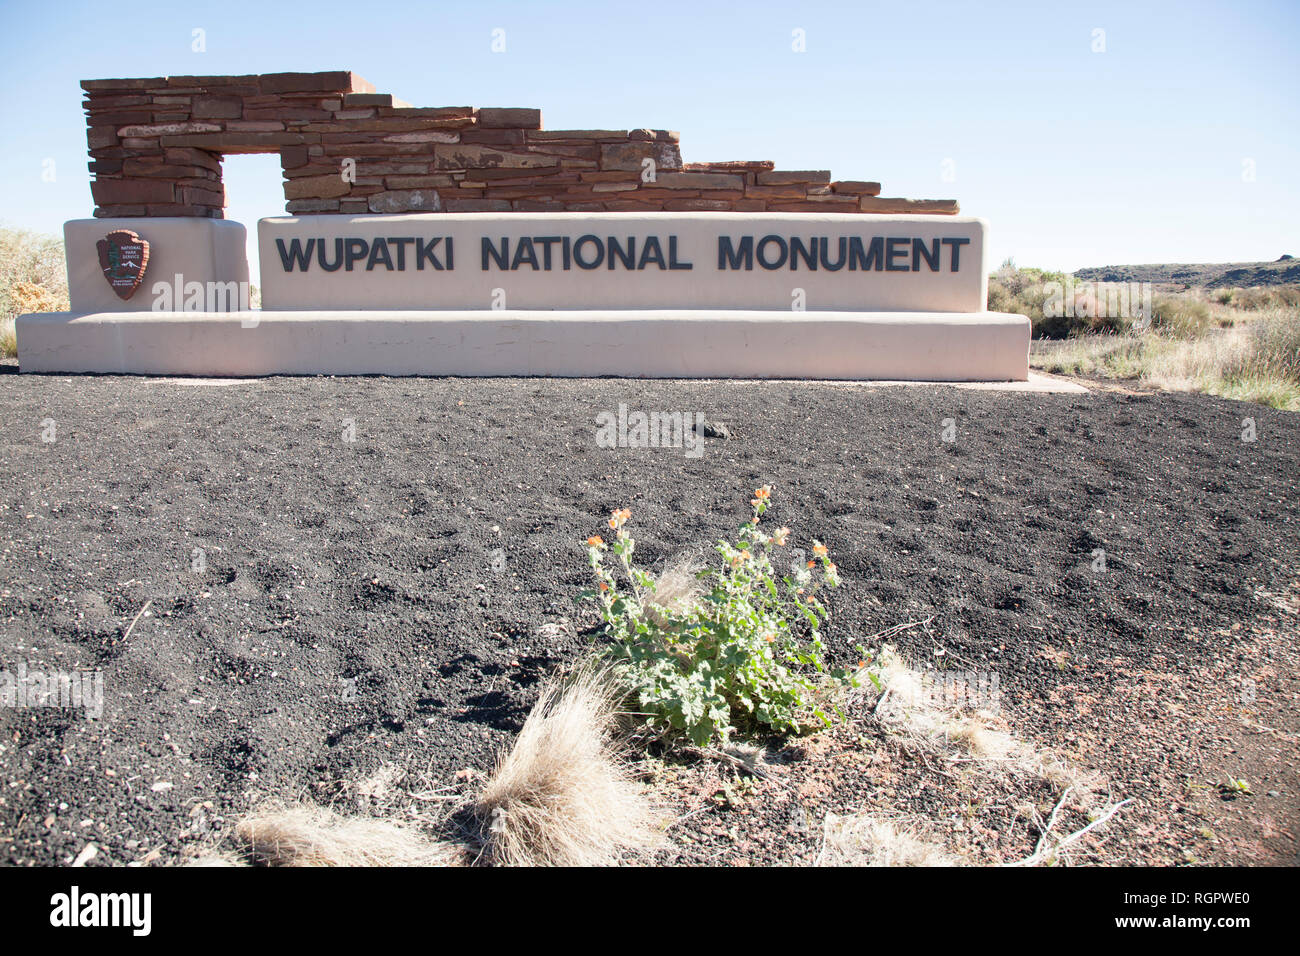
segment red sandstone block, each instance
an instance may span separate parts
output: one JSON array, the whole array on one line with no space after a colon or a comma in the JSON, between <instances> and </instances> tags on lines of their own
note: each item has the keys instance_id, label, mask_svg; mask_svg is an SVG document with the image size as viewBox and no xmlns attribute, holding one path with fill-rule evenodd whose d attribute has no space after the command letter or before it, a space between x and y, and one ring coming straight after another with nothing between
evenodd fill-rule
<instances>
[{"instance_id":1,"label":"red sandstone block","mask_svg":"<svg viewBox=\"0 0 1300 956\"><path fill-rule=\"evenodd\" d=\"M753 212L759 212L767 210L767 204L765 200L746 198L744 199L736 200L733 205L734 211Z\"/></svg>"},{"instance_id":2,"label":"red sandstone block","mask_svg":"<svg viewBox=\"0 0 1300 956\"><path fill-rule=\"evenodd\" d=\"M217 118L222 119L240 119L243 112L243 102L241 98L227 97L198 97L192 101L192 114L195 119Z\"/></svg>"},{"instance_id":3,"label":"red sandstone block","mask_svg":"<svg viewBox=\"0 0 1300 956\"><path fill-rule=\"evenodd\" d=\"M94 92L103 91L124 91L158 89L166 90L166 77L148 78L112 79L84 80L79 84L83 90Z\"/></svg>"},{"instance_id":4,"label":"red sandstone block","mask_svg":"<svg viewBox=\"0 0 1300 956\"><path fill-rule=\"evenodd\" d=\"M536 130L540 130L542 123L540 110L528 108L479 108L477 116L479 126L487 128L516 128Z\"/></svg>"},{"instance_id":5,"label":"red sandstone block","mask_svg":"<svg viewBox=\"0 0 1300 956\"><path fill-rule=\"evenodd\" d=\"M265 74L258 78L258 84L263 93L308 92L375 93L375 86L351 71L334 71L313 73L287 73Z\"/></svg>"},{"instance_id":6,"label":"red sandstone block","mask_svg":"<svg viewBox=\"0 0 1300 956\"><path fill-rule=\"evenodd\" d=\"M221 88L236 86L257 88L259 84L259 77L255 75L211 76L180 75L167 77L164 88L198 88L217 87Z\"/></svg>"},{"instance_id":7,"label":"red sandstone block","mask_svg":"<svg viewBox=\"0 0 1300 956\"><path fill-rule=\"evenodd\" d=\"M289 213L327 213L340 211L340 201L336 199L329 200L319 199L296 199L287 202L286 208Z\"/></svg>"},{"instance_id":8,"label":"red sandstone block","mask_svg":"<svg viewBox=\"0 0 1300 956\"><path fill-rule=\"evenodd\" d=\"M881 188L881 184L877 182L857 181L838 181L831 183L832 192L838 194L877 196Z\"/></svg>"},{"instance_id":9,"label":"red sandstone block","mask_svg":"<svg viewBox=\"0 0 1300 956\"><path fill-rule=\"evenodd\" d=\"M304 135L288 131L259 133L249 132L233 132L181 135L164 135L161 143L165 147L192 147L212 150L218 152L243 153L278 152L280 147L304 144Z\"/></svg>"},{"instance_id":10,"label":"red sandstone block","mask_svg":"<svg viewBox=\"0 0 1300 956\"><path fill-rule=\"evenodd\" d=\"M725 173L758 172L770 171L774 169L774 163L770 161L725 161L721 162L695 163L685 163L681 169L685 172L718 172Z\"/></svg>"},{"instance_id":11,"label":"red sandstone block","mask_svg":"<svg viewBox=\"0 0 1300 956\"><path fill-rule=\"evenodd\" d=\"M93 150L108 147L117 146L120 142L115 128L111 126L93 126L88 128L87 136L89 148Z\"/></svg>"},{"instance_id":12,"label":"red sandstone block","mask_svg":"<svg viewBox=\"0 0 1300 956\"><path fill-rule=\"evenodd\" d=\"M459 142L501 145L523 145L525 141L526 130L521 129L468 128L459 133Z\"/></svg>"},{"instance_id":13,"label":"red sandstone block","mask_svg":"<svg viewBox=\"0 0 1300 956\"><path fill-rule=\"evenodd\" d=\"M148 206L141 204L113 204L115 205L100 206L95 209L94 214L95 218L141 217L148 215Z\"/></svg>"},{"instance_id":14,"label":"red sandstone block","mask_svg":"<svg viewBox=\"0 0 1300 956\"><path fill-rule=\"evenodd\" d=\"M181 203L164 203L162 204L150 204L146 207L148 216L163 216L209 218L222 218L222 211L220 206L212 206Z\"/></svg>"},{"instance_id":15,"label":"red sandstone block","mask_svg":"<svg viewBox=\"0 0 1300 956\"><path fill-rule=\"evenodd\" d=\"M733 204L728 201L701 199L686 199L684 200L670 200L664 204L665 211L717 211L732 210Z\"/></svg>"},{"instance_id":16,"label":"red sandstone block","mask_svg":"<svg viewBox=\"0 0 1300 956\"><path fill-rule=\"evenodd\" d=\"M669 144L654 142L625 142L627 143L602 145L600 153L600 165L603 170L642 170L644 159L651 158L658 170L676 170L681 168L681 157L678 148Z\"/></svg>"},{"instance_id":17,"label":"red sandstone block","mask_svg":"<svg viewBox=\"0 0 1300 956\"><path fill-rule=\"evenodd\" d=\"M449 212L510 212L512 207L509 201L494 199L473 199L456 198L447 200L444 208Z\"/></svg>"},{"instance_id":18,"label":"red sandstone block","mask_svg":"<svg viewBox=\"0 0 1300 956\"><path fill-rule=\"evenodd\" d=\"M438 174L430 175L399 175L383 177L383 182L389 189L451 188L456 185L451 176Z\"/></svg>"},{"instance_id":19,"label":"red sandstone block","mask_svg":"<svg viewBox=\"0 0 1300 956\"><path fill-rule=\"evenodd\" d=\"M224 208L227 204L224 188L213 189L196 186L183 186L178 189L177 199L182 203L190 205L203 205L216 206Z\"/></svg>"},{"instance_id":20,"label":"red sandstone block","mask_svg":"<svg viewBox=\"0 0 1300 956\"><path fill-rule=\"evenodd\" d=\"M286 199L316 198L323 199L338 198L351 192L351 185L338 173L292 179L284 185Z\"/></svg>"},{"instance_id":21,"label":"red sandstone block","mask_svg":"<svg viewBox=\"0 0 1300 956\"><path fill-rule=\"evenodd\" d=\"M365 93L346 93L343 98L343 106L347 108L362 107L379 107L390 108L394 106L393 97L389 94Z\"/></svg>"},{"instance_id":22,"label":"red sandstone block","mask_svg":"<svg viewBox=\"0 0 1300 956\"><path fill-rule=\"evenodd\" d=\"M283 105L271 107L249 107L245 105L243 109L243 118L250 120L270 120L285 121L300 120L310 122L320 121L325 122L333 119L332 111L312 107L290 106Z\"/></svg>"},{"instance_id":23,"label":"red sandstone block","mask_svg":"<svg viewBox=\"0 0 1300 956\"><path fill-rule=\"evenodd\" d=\"M959 206L956 200L916 200L900 198L882 198L863 196L858 202L858 209L865 213L886 213L956 215L959 211Z\"/></svg>"},{"instance_id":24,"label":"red sandstone block","mask_svg":"<svg viewBox=\"0 0 1300 956\"><path fill-rule=\"evenodd\" d=\"M807 184L801 183L792 183L783 185L746 185L745 190L746 197L768 200L800 200L805 198L807 194Z\"/></svg>"},{"instance_id":25,"label":"red sandstone block","mask_svg":"<svg viewBox=\"0 0 1300 956\"><path fill-rule=\"evenodd\" d=\"M625 141L628 137L628 130L545 130L537 129L525 131L525 135L529 143L542 143L556 141L603 141L618 142Z\"/></svg>"},{"instance_id":26,"label":"red sandstone block","mask_svg":"<svg viewBox=\"0 0 1300 956\"><path fill-rule=\"evenodd\" d=\"M657 203L651 203L629 200L610 200L605 203L606 210L612 212L618 212L661 211L663 207Z\"/></svg>"},{"instance_id":27,"label":"red sandstone block","mask_svg":"<svg viewBox=\"0 0 1300 956\"><path fill-rule=\"evenodd\" d=\"M758 185L781 185L797 183L830 183L830 171L775 171L758 174Z\"/></svg>"},{"instance_id":28,"label":"red sandstone block","mask_svg":"<svg viewBox=\"0 0 1300 956\"><path fill-rule=\"evenodd\" d=\"M472 107L438 107L434 108L396 107L389 109L380 107L378 111L381 117L410 118L421 118L451 120L461 119L473 124L476 110Z\"/></svg>"},{"instance_id":29,"label":"red sandstone block","mask_svg":"<svg viewBox=\"0 0 1300 956\"><path fill-rule=\"evenodd\" d=\"M136 94L102 95L95 94L83 102L83 107L91 111L101 111L126 107L149 106L154 98L146 93Z\"/></svg>"},{"instance_id":30,"label":"red sandstone block","mask_svg":"<svg viewBox=\"0 0 1300 956\"><path fill-rule=\"evenodd\" d=\"M552 200L533 200L521 199L511 203L513 211L524 212L545 212L564 211L565 207L563 203Z\"/></svg>"},{"instance_id":31,"label":"red sandstone block","mask_svg":"<svg viewBox=\"0 0 1300 956\"><path fill-rule=\"evenodd\" d=\"M558 143L532 144L526 146L525 151L542 155L547 155L581 160L596 163L600 157L600 145L595 143L589 145L581 144L566 144Z\"/></svg>"}]
</instances>

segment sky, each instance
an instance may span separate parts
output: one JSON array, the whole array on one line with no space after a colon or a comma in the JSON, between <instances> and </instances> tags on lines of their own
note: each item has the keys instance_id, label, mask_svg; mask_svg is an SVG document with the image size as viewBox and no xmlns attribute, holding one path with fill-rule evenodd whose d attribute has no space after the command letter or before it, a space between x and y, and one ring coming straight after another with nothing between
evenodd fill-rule
<instances>
[{"instance_id":1,"label":"sky","mask_svg":"<svg viewBox=\"0 0 1300 956\"><path fill-rule=\"evenodd\" d=\"M1058 270L1121 263L1259 261L1300 253L1300 0L1252 3L1036 2L743 3L351 2L71 2L0 2L0 224L58 235L65 220L92 216L80 79L349 69L415 106L520 106L541 108L544 128L665 128L679 131L685 162L770 159L781 169L830 169L835 178L881 181L883 196L958 199L963 213L990 221L990 269L1004 260ZM247 225L252 238L258 218L285 214L277 156L234 156L226 160L227 217Z\"/></svg>"}]
</instances>

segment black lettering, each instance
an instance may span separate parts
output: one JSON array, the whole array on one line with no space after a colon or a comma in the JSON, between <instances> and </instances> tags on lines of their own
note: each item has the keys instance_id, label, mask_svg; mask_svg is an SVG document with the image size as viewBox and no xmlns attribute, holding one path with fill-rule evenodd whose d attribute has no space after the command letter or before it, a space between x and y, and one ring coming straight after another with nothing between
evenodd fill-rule
<instances>
[{"instance_id":1,"label":"black lettering","mask_svg":"<svg viewBox=\"0 0 1300 956\"><path fill-rule=\"evenodd\" d=\"M932 272L939 271L940 243L938 239L934 240L931 248L927 248L925 241L915 237L913 241L913 248L912 271L919 271L921 256L925 258L927 264Z\"/></svg>"},{"instance_id":2,"label":"black lettering","mask_svg":"<svg viewBox=\"0 0 1300 956\"><path fill-rule=\"evenodd\" d=\"M548 237L534 237L533 242L542 246L543 250L543 269L546 271L551 271L552 267L551 248L552 244L560 242L560 237L546 236Z\"/></svg>"},{"instance_id":3,"label":"black lettering","mask_svg":"<svg viewBox=\"0 0 1300 956\"><path fill-rule=\"evenodd\" d=\"M292 273L295 263L302 272L308 271L313 249L317 241L315 238L309 239L304 252L301 240L297 238L291 239L287 250L283 239L276 238L276 243L282 262L284 271Z\"/></svg>"},{"instance_id":4,"label":"black lettering","mask_svg":"<svg viewBox=\"0 0 1300 956\"><path fill-rule=\"evenodd\" d=\"M578 238L573 246L573 254L574 260L580 269L589 270L596 269L604 262L605 250L603 243L596 235L588 234ZM583 255L583 246L589 243L595 243L598 254L594 261L584 260Z\"/></svg>"},{"instance_id":5,"label":"black lettering","mask_svg":"<svg viewBox=\"0 0 1300 956\"><path fill-rule=\"evenodd\" d=\"M849 237L849 267L852 272L860 267L864 271L870 271L874 267L875 271L881 271L884 267L884 240L880 237L873 237L870 242L868 252L864 255L861 237Z\"/></svg>"},{"instance_id":6,"label":"black lettering","mask_svg":"<svg viewBox=\"0 0 1300 956\"><path fill-rule=\"evenodd\" d=\"M318 262L323 269L330 272L337 271L343 266L344 252L344 240L341 238L335 238L335 261L332 265L326 261L325 251L326 247L323 238L317 246Z\"/></svg>"},{"instance_id":7,"label":"black lettering","mask_svg":"<svg viewBox=\"0 0 1300 956\"><path fill-rule=\"evenodd\" d=\"M349 238L345 240L346 250L346 256L345 271L352 271L356 262L366 257L369 249L369 244L366 240L359 238Z\"/></svg>"},{"instance_id":8,"label":"black lettering","mask_svg":"<svg viewBox=\"0 0 1300 956\"><path fill-rule=\"evenodd\" d=\"M757 260L760 266L769 270L780 269L788 259L788 246L784 239L775 235L769 235L762 238L757 245ZM764 250L769 243L776 243L780 250L780 259L774 263L770 263L765 259Z\"/></svg>"},{"instance_id":9,"label":"black lettering","mask_svg":"<svg viewBox=\"0 0 1300 956\"><path fill-rule=\"evenodd\" d=\"M792 271L797 271L798 265L798 259L801 255L810 271L816 271L819 240L815 237L810 240L811 249L806 248L802 240L796 237L791 237L790 244L790 264Z\"/></svg>"},{"instance_id":10,"label":"black lettering","mask_svg":"<svg viewBox=\"0 0 1300 956\"><path fill-rule=\"evenodd\" d=\"M414 242L414 239L410 237L387 237L387 243L395 247L396 251L396 267L398 271L405 271L405 246Z\"/></svg>"},{"instance_id":11,"label":"black lettering","mask_svg":"<svg viewBox=\"0 0 1300 956\"><path fill-rule=\"evenodd\" d=\"M970 243L970 238L943 238L942 243L952 247L952 255L950 272L956 272L959 270L959 261L960 247Z\"/></svg>"},{"instance_id":12,"label":"black lettering","mask_svg":"<svg viewBox=\"0 0 1300 956\"><path fill-rule=\"evenodd\" d=\"M489 254L495 260L499 269L508 271L508 238L502 237L500 241L501 245L499 252L490 239L484 237L481 241L481 254L482 260L481 271L488 271Z\"/></svg>"},{"instance_id":13,"label":"black lettering","mask_svg":"<svg viewBox=\"0 0 1300 956\"><path fill-rule=\"evenodd\" d=\"M693 269L693 264L688 262L679 262L677 254L677 237L673 235L669 237L669 264L668 268L671 270L689 270Z\"/></svg>"},{"instance_id":14,"label":"black lettering","mask_svg":"<svg viewBox=\"0 0 1300 956\"><path fill-rule=\"evenodd\" d=\"M393 271L393 264L389 254L386 241L382 238L377 238L372 244L366 266L366 271L372 271L381 261L388 271Z\"/></svg>"},{"instance_id":15,"label":"black lettering","mask_svg":"<svg viewBox=\"0 0 1300 956\"><path fill-rule=\"evenodd\" d=\"M521 237L518 241L515 254L511 264L511 270L516 270L524 263L530 264L534 272L540 268L531 238Z\"/></svg>"},{"instance_id":16,"label":"black lettering","mask_svg":"<svg viewBox=\"0 0 1300 956\"><path fill-rule=\"evenodd\" d=\"M731 238L727 236L720 236L718 248L718 267L720 271L730 269L739 270L743 261L743 267L745 271L753 271L753 236L742 236L738 247L733 246Z\"/></svg>"},{"instance_id":17,"label":"black lettering","mask_svg":"<svg viewBox=\"0 0 1300 956\"><path fill-rule=\"evenodd\" d=\"M662 271L667 268L660 243L657 237L652 235L646 238L637 266L637 270L643 270L649 261L654 261Z\"/></svg>"},{"instance_id":18,"label":"black lettering","mask_svg":"<svg viewBox=\"0 0 1300 956\"><path fill-rule=\"evenodd\" d=\"M421 238L416 238L416 253L417 269L423 271L426 259L434 270L443 271L444 267L435 254L435 248L443 237L435 237L426 242Z\"/></svg>"},{"instance_id":19,"label":"black lettering","mask_svg":"<svg viewBox=\"0 0 1300 956\"><path fill-rule=\"evenodd\" d=\"M829 238L823 237L821 242L820 251L820 261L822 268L831 271L837 271L845 265L847 241L845 237L838 238L838 259L833 265L828 261L827 254L829 244Z\"/></svg>"},{"instance_id":20,"label":"black lettering","mask_svg":"<svg viewBox=\"0 0 1300 956\"><path fill-rule=\"evenodd\" d=\"M628 237L626 253L619 245L616 238L611 236L607 239L608 259L608 269L614 270L616 257L622 261L626 269L630 270L635 269L635 237Z\"/></svg>"},{"instance_id":21,"label":"black lettering","mask_svg":"<svg viewBox=\"0 0 1300 956\"><path fill-rule=\"evenodd\" d=\"M906 261L907 251L905 247L909 242L908 238L891 237L886 240L887 248L887 254L886 271L909 271L909 267ZM895 264L895 260L901 256L904 260L902 264Z\"/></svg>"}]
</instances>

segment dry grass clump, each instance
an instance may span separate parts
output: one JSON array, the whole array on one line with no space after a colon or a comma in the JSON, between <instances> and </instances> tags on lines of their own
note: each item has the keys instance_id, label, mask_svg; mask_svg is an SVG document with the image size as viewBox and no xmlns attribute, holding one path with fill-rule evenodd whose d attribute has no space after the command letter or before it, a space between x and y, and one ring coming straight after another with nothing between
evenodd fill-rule
<instances>
[{"instance_id":1,"label":"dry grass clump","mask_svg":"<svg viewBox=\"0 0 1300 956\"><path fill-rule=\"evenodd\" d=\"M987 710L965 713L947 706L926 688L923 675L906 664L893 647L886 646L881 652L880 677L883 688L874 708L875 717L888 732L914 745L942 753L958 750L973 759L976 767L988 775L1027 778L1043 781L1055 790L1072 789L1083 803L1093 801L1099 783L1089 775L1072 767L1052 753L1035 747L1011 734L997 715Z\"/></svg>"},{"instance_id":2,"label":"dry grass clump","mask_svg":"<svg viewBox=\"0 0 1300 956\"><path fill-rule=\"evenodd\" d=\"M512 749L500 759L473 808L483 830L483 860L494 865L603 865L616 862L622 852L647 847L653 842L653 828L648 803L615 741L616 696L606 672L587 669L563 687L552 685L544 689Z\"/></svg>"},{"instance_id":3,"label":"dry grass clump","mask_svg":"<svg viewBox=\"0 0 1300 956\"><path fill-rule=\"evenodd\" d=\"M943 847L920 836L914 830L903 828L882 815L867 813L847 816L828 815L825 822L825 841L818 865L852 867L937 867L962 865L966 862L947 852Z\"/></svg>"},{"instance_id":4,"label":"dry grass clump","mask_svg":"<svg viewBox=\"0 0 1300 956\"><path fill-rule=\"evenodd\" d=\"M687 613L700 599L703 589L698 576L705 566L699 559L691 556L681 556L666 566L655 579L653 589L645 591L641 597L643 610L660 625L664 624L664 612L679 614Z\"/></svg>"},{"instance_id":5,"label":"dry grass clump","mask_svg":"<svg viewBox=\"0 0 1300 956\"><path fill-rule=\"evenodd\" d=\"M325 866L602 865L616 863L623 852L652 846L655 835L650 804L620 750L614 734L616 717L615 694L606 672L588 668L567 682L546 685L512 748L500 757L495 770L477 796L459 798L439 793L411 795L411 799L459 800L440 820L430 820L421 810L410 813L418 825L396 823L368 815L346 815L315 805L266 803L233 828L240 855L215 847L190 865L243 865L244 860L267 866ZM375 811L391 813L401 809L403 771L389 765L352 788L359 803ZM458 808L472 824L449 825Z\"/></svg>"},{"instance_id":6,"label":"dry grass clump","mask_svg":"<svg viewBox=\"0 0 1300 956\"><path fill-rule=\"evenodd\" d=\"M1156 332L1109 336L1084 336L1035 348L1031 354L1031 365L1048 372L1133 380L1144 386L1180 391L1192 391L1261 404L1285 410L1300 410L1300 311L1278 309L1262 311L1241 321L1233 320L1224 328L1210 328L1197 337L1182 337Z\"/></svg>"},{"instance_id":7,"label":"dry grass clump","mask_svg":"<svg viewBox=\"0 0 1300 956\"><path fill-rule=\"evenodd\" d=\"M429 838L415 828L363 816L343 816L327 808L299 805L286 807L270 804L240 821L234 831L254 861L268 866L291 867L320 866L449 866L464 862L465 848Z\"/></svg>"}]
</instances>

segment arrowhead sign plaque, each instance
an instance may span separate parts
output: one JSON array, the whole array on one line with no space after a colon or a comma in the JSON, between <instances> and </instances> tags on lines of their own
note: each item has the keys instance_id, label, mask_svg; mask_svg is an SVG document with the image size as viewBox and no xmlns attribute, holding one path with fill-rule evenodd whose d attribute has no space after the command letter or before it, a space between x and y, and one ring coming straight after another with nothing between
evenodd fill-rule
<instances>
[{"instance_id":1,"label":"arrowhead sign plaque","mask_svg":"<svg viewBox=\"0 0 1300 956\"><path fill-rule=\"evenodd\" d=\"M121 299L126 300L132 296L141 283L148 264L150 249L149 243L131 230L114 230L96 243L101 267L110 286Z\"/></svg>"}]
</instances>

